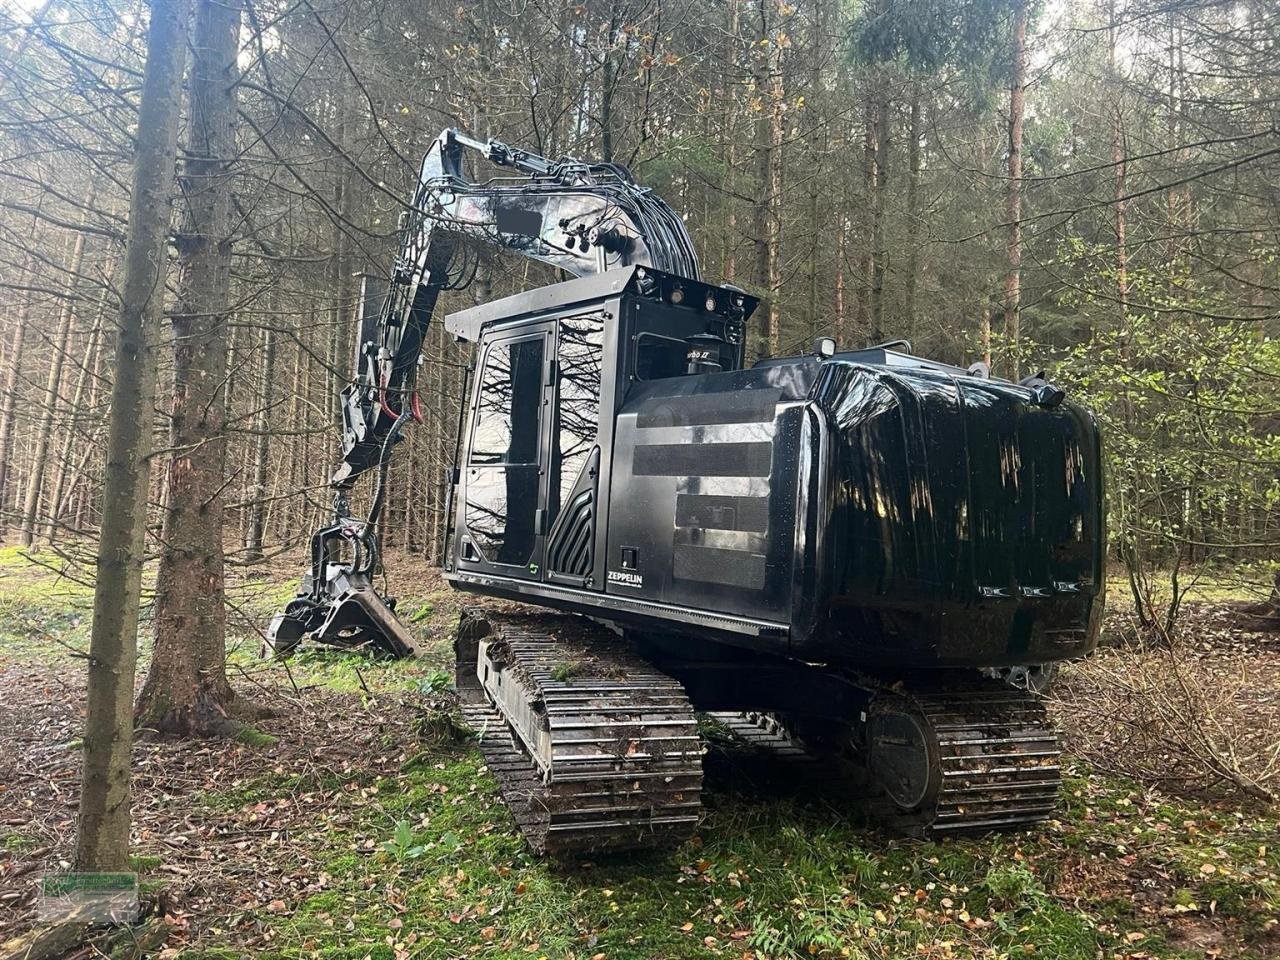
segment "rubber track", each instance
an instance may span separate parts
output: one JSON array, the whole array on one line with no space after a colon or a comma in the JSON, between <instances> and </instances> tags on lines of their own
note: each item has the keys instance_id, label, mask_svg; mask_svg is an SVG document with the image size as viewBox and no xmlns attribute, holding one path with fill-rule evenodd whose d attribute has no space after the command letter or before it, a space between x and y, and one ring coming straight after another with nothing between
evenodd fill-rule
<instances>
[{"instance_id":1,"label":"rubber track","mask_svg":"<svg viewBox=\"0 0 1280 960\"><path fill-rule=\"evenodd\" d=\"M806 749L803 744L793 738L779 719L768 713L711 712L705 715L732 736L731 743L716 739L711 742L704 762L730 785L743 780L748 787L766 787L771 791L812 795L816 790L829 797L842 793L849 777L843 766L820 754Z\"/></svg>"},{"instance_id":2,"label":"rubber track","mask_svg":"<svg viewBox=\"0 0 1280 960\"><path fill-rule=\"evenodd\" d=\"M807 751L802 741L792 739L783 722L768 714L724 713L709 714L743 744L770 761L769 779L789 778L805 787L825 788L832 793L847 792L866 804L874 818L901 833L925 838L1030 828L1052 817L1059 808L1061 739L1036 695L1000 683L979 681L973 687L916 695L886 690L879 695L898 699L921 713L937 736L940 786L931 803L916 811L903 811L882 796L865 796L869 786L862 771L828 756Z\"/></svg>"},{"instance_id":3,"label":"rubber track","mask_svg":"<svg viewBox=\"0 0 1280 960\"><path fill-rule=\"evenodd\" d=\"M608 632L580 618L552 616L485 616L490 635L508 643L510 666L505 668L538 704L552 735L552 769L542 771L474 678L475 661L465 644L459 644L458 676L465 718L478 735L480 749L529 845L538 853L569 854L668 846L692 836L701 815L702 759L694 712L680 685L630 652ZM589 676L564 676L564 666L589 660Z\"/></svg>"}]
</instances>

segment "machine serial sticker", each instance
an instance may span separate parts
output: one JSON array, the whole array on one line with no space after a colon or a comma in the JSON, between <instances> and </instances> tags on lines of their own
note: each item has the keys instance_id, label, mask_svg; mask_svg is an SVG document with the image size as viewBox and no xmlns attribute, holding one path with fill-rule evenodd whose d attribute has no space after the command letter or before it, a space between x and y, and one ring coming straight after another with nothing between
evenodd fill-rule
<instances>
[{"instance_id":1,"label":"machine serial sticker","mask_svg":"<svg viewBox=\"0 0 1280 960\"><path fill-rule=\"evenodd\" d=\"M643 578L640 574L629 571L624 571L610 570L608 573L608 582L638 588L643 588Z\"/></svg>"}]
</instances>

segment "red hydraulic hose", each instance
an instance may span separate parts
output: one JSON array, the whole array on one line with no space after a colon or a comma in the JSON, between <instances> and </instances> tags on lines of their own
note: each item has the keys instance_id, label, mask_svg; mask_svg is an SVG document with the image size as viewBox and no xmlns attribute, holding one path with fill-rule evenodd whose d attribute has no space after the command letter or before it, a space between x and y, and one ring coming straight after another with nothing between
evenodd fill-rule
<instances>
[{"instance_id":1,"label":"red hydraulic hose","mask_svg":"<svg viewBox=\"0 0 1280 960\"><path fill-rule=\"evenodd\" d=\"M386 399L386 383L384 379L379 388L378 400L380 408L386 415L394 420L398 418L399 414L390 407Z\"/></svg>"}]
</instances>

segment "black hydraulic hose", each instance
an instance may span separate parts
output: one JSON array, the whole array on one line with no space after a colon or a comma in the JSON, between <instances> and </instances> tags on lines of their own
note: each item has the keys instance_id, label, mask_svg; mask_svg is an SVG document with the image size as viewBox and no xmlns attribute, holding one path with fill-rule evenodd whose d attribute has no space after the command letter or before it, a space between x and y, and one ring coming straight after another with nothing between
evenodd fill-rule
<instances>
[{"instance_id":1,"label":"black hydraulic hose","mask_svg":"<svg viewBox=\"0 0 1280 960\"><path fill-rule=\"evenodd\" d=\"M377 542L377 526L385 501L390 462L388 454L404 424L411 415L411 405L406 400L383 441L378 460L378 471L373 502L365 526L363 537L369 556L364 570L371 575L375 574L380 558L380 553Z\"/></svg>"}]
</instances>

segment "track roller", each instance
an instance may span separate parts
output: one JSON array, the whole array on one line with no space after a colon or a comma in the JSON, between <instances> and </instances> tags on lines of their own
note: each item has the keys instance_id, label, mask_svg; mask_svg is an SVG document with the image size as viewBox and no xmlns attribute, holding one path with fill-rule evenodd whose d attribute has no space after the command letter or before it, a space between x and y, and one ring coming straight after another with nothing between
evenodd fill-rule
<instances>
[{"instance_id":1,"label":"track roller","mask_svg":"<svg viewBox=\"0 0 1280 960\"><path fill-rule=\"evenodd\" d=\"M746 765L741 758L735 766L765 774L764 779L820 793L830 800L841 796L866 809L875 821L908 836L937 838L953 834L1023 829L1050 818L1058 808L1060 741L1041 704L1033 695L996 681L976 680L947 690L916 694L869 686L870 700L853 726L764 713L711 713L745 753L765 762Z\"/></svg>"}]
</instances>

